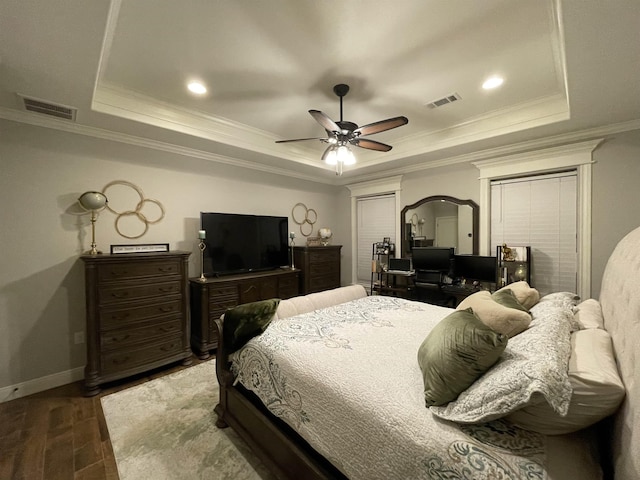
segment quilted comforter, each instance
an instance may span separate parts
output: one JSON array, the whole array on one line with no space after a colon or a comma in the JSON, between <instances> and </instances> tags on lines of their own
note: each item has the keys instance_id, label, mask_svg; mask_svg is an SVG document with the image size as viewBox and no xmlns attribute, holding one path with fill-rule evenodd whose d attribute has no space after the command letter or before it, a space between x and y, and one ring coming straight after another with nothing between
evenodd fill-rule
<instances>
[{"instance_id":1,"label":"quilted comforter","mask_svg":"<svg viewBox=\"0 0 640 480\"><path fill-rule=\"evenodd\" d=\"M516 428L502 419L478 425L462 425L437 418L425 407L422 376L416 357L419 346L435 324L450 313L452 309L391 297L371 296L342 304L289 318L274 320L262 335L255 337L234 355L232 369L241 383L258 396L270 411L292 427L312 446L350 479L439 479L552 478L547 469L549 448L548 437ZM584 456L585 445L567 441L554 443L565 446L567 452L554 452L569 463L572 456Z\"/></svg>"}]
</instances>

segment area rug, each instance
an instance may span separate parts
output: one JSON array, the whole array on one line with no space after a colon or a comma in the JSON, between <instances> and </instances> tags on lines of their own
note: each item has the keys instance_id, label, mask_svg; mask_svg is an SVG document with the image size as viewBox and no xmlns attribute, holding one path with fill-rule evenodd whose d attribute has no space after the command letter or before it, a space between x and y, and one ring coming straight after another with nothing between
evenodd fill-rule
<instances>
[{"instance_id":1,"label":"area rug","mask_svg":"<svg viewBox=\"0 0 640 480\"><path fill-rule=\"evenodd\" d=\"M225 479L270 479L274 478L231 428L219 429L215 426L216 416L213 410L219 399L219 390L215 373L215 359L163 377L102 397L101 401L121 480Z\"/></svg>"}]
</instances>

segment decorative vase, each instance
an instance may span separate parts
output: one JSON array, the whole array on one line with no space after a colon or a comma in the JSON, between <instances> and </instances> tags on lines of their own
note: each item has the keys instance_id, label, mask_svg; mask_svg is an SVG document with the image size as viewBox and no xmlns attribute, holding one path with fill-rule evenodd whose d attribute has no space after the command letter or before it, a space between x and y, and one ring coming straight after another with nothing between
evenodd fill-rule
<instances>
[{"instance_id":1,"label":"decorative vase","mask_svg":"<svg viewBox=\"0 0 640 480\"><path fill-rule=\"evenodd\" d=\"M329 244L329 240L330 240L332 236L332 232L329 228L323 227L325 228L320 228L318 232L321 239L321 242L323 246L328 246Z\"/></svg>"}]
</instances>

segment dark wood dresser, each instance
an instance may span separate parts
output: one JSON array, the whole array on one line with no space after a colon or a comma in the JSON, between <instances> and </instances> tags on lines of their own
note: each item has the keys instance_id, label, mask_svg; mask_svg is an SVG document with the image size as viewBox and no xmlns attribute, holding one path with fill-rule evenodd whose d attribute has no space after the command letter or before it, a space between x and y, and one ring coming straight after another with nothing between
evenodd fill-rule
<instances>
[{"instance_id":1,"label":"dark wood dresser","mask_svg":"<svg viewBox=\"0 0 640 480\"><path fill-rule=\"evenodd\" d=\"M274 298L287 299L298 295L299 291L298 287L300 271L296 269L280 269L268 271L208 278L202 282L199 278L189 278L191 305L191 344L194 351L202 359L209 358L211 350L217 349L218 341L217 331L214 322L228 309L246 303Z\"/></svg>"},{"instance_id":2,"label":"dark wood dresser","mask_svg":"<svg viewBox=\"0 0 640 480\"><path fill-rule=\"evenodd\" d=\"M307 294L339 287L341 275L340 268L340 257L341 245L330 245L332 246L304 247L294 247L294 266L302 271L300 291L301 294Z\"/></svg>"},{"instance_id":3,"label":"dark wood dresser","mask_svg":"<svg viewBox=\"0 0 640 480\"><path fill-rule=\"evenodd\" d=\"M82 255L81 259L85 264L87 364L85 368L85 379L86 395L91 396L100 392L100 384L149 370L170 363L182 360L184 365L191 363L191 352L189 344L188 301L188 289L187 285L189 252L176 251L159 253Z\"/></svg>"}]
</instances>

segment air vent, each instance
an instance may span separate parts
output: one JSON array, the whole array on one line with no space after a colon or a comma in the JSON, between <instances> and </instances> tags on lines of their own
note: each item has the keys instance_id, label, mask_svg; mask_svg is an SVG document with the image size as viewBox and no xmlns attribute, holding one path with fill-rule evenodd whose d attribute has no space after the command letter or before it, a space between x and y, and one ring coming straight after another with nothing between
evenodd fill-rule
<instances>
[{"instance_id":1,"label":"air vent","mask_svg":"<svg viewBox=\"0 0 640 480\"><path fill-rule=\"evenodd\" d=\"M69 120L75 121L77 109L73 107L53 103L43 100L24 96L19 94L23 101L24 107L27 111L39 113Z\"/></svg>"},{"instance_id":2,"label":"air vent","mask_svg":"<svg viewBox=\"0 0 640 480\"><path fill-rule=\"evenodd\" d=\"M460 94L454 93L444 97L427 103L426 105L428 108L433 109L448 104L452 103L461 99Z\"/></svg>"}]
</instances>

